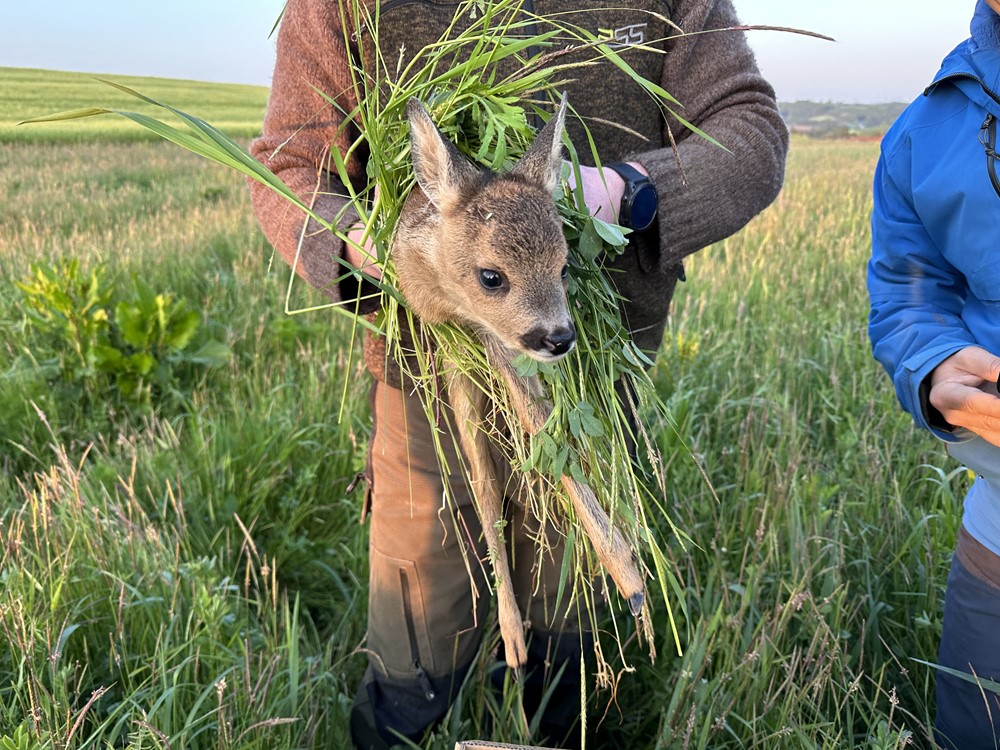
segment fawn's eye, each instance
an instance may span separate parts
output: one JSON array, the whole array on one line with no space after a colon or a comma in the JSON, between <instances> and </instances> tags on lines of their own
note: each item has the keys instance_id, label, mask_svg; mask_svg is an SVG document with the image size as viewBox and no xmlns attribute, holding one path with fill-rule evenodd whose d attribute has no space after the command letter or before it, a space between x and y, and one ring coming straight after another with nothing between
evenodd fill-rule
<instances>
[{"instance_id":1,"label":"fawn's eye","mask_svg":"<svg viewBox=\"0 0 1000 750\"><path fill-rule=\"evenodd\" d=\"M503 284L503 275L497 271L490 269L481 269L479 272L479 280L482 287L488 290L495 290L500 288Z\"/></svg>"},{"instance_id":2,"label":"fawn's eye","mask_svg":"<svg viewBox=\"0 0 1000 750\"><path fill-rule=\"evenodd\" d=\"M561 279L564 280L568 279L569 275L569 269L568 265L564 265L561 270Z\"/></svg>"}]
</instances>

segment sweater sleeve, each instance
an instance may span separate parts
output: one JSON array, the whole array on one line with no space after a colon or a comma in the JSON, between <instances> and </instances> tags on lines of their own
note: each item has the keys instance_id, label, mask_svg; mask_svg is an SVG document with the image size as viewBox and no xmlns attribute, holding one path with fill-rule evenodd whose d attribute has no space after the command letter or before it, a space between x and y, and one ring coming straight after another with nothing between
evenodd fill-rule
<instances>
[{"instance_id":1,"label":"sweater sleeve","mask_svg":"<svg viewBox=\"0 0 1000 750\"><path fill-rule=\"evenodd\" d=\"M740 24L730 0L677 0L674 18L678 26L689 35L672 41L665 57L661 86L680 102L675 112L720 143L724 149L693 133L674 117L667 118L665 143L676 140L676 150L670 146L638 154L632 157L646 168L659 192L660 263L671 268L687 255L735 233L775 199L783 183L789 132L779 113L773 89L762 76L743 32L732 30L696 33L716 29L729 29Z\"/></svg>"},{"instance_id":2,"label":"sweater sleeve","mask_svg":"<svg viewBox=\"0 0 1000 750\"><path fill-rule=\"evenodd\" d=\"M275 67L262 133L250 146L250 152L293 190L319 216L345 230L358 219L329 160L331 145L345 154L358 135L357 129L349 124L345 127L341 110L349 112L355 105L349 61L338 4L319 0L288 0L277 38ZM352 276L338 283L345 271L336 258L344 256L344 242L314 221L275 192L257 182L249 182L254 212L263 232L282 258L309 284L324 291L333 301L352 298L357 292L357 284ZM351 181L361 180L364 166L355 158L347 164Z\"/></svg>"}]
</instances>

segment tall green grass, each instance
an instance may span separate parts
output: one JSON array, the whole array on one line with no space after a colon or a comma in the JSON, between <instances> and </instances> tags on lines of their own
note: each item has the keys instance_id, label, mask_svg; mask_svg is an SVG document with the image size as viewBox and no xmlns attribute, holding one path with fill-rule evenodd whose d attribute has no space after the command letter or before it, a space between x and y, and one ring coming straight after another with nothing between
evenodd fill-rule
<instances>
[{"instance_id":1,"label":"tall green grass","mask_svg":"<svg viewBox=\"0 0 1000 750\"><path fill-rule=\"evenodd\" d=\"M777 203L742 233L693 258L688 265L689 281L681 290L657 375L681 428L681 439L693 446L716 492L712 496L683 459L672 463L677 518L699 547L678 558L687 573L691 612L687 654L670 665L665 691L671 711L657 723L657 736L701 747L896 747L907 739L924 746L932 699L931 671L911 661L917 657L934 662L940 623L940 601L967 475L953 469L935 441L916 433L898 407L884 374L872 363L867 342L864 267L868 251L869 186L877 145L867 143L793 141L787 184Z\"/></svg>"},{"instance_id":2,"label":"tall green grass","mask_svg":"<svg viewBox=\"0 0 1000 750\"><path fill-rule=\"evenodd\" d=\"M117 142L114 138L84 145L0 144L0 548L0 738L25 731L34 748L312 748L345 746L350 698L364 664L367 547L358 498L346 489L363 462L368 430L366 385L345 319L329 312L283 317L287 274L255 228L242 180L165 144ZM630 641L617 690L590 694L591 746L641 748L888 748L924 745L933 707L932 670L913 661L935 659L942 590L968 476L954 468L936 442L912 429L868 350L863 277L875 143L793 141L786 187L778 201L741 233L689 259L654 379L675 426L650 425L667 458L669 511L695 543L682 550L660 529L685 583L684 655L676 656L665 623L659 623L658 661L652 665L640 645ZM36 260L52 263L74 256L87 268L103 262L122 288L133 274L186 300L233 351L231 363L188 380L182 395L137 412L108 392L102 407L86 409L40 372L25 371L23 356L47 354L27 324L22 297L14 285ZM451 715L423 746L449 749L457 739L484 735L483 706L496 717L493 739L522 741L512 708L484 687L493 639L485 647Z\"/></svg>"},{"instance_id":3,"label":"tall green grass","mask_svg":"<svg viewBox=\"0 0 1000 750\"><path fill-rule=\"evenodd\" d=\"M4 164L0 193L13 197L0 208L0 244L4 290L0 313L0 576L0 738L24 726L42 747L339 747L346 722L345 693L362 668L365 544L347 485L363 464L367 401L364 380L330 320L283 317L285 283L253 221L243 182L160 145L107 142L87 145L0 145ZM169 289L199 311L214 335L233 349L230 365L200 374L181 395L140 410L109 392L103 404L68 397L60 384L24 364L52 353L26 322L25 301L13 283L27 276L31 262L57 263L74 256L88 269L102 263L119 286L128 287L133 273L155 289ZM345 389L353 410L339 423L337 409Z\"/></svg>"}]
</instances>

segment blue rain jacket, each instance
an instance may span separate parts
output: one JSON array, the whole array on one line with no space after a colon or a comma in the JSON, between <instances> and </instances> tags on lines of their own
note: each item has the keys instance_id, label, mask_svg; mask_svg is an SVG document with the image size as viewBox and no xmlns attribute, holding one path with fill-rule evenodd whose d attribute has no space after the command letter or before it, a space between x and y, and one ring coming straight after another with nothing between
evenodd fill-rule
<instances>
[{"instance_id":1,"label":"blue rain jacket","mask_svg":"<svg viewBox=\"0 0 1000 750\"><path fill-rule=\"evenodd\" d=\"M956 351L974 344L1000 355L1000 164L995 153L1000 112L1000 18L981 0L972 23L972 36L949 54L931 85L899 118L883 140L875 178L872 223L873 254L867 271L871 307L869 330L875 355L891 376L903 408L913 416L919 426L931 430L945 441L956 441L956 435L929 426L924 380L938 364Z\"/></svg>"},{"instance_id":2,"label":"blue rain jacket","mask_svg":"<svg viewBox=\"0 0 1000 750\"><path fill-rule=\"evenodd\" d=\"M928 377L932 370L952 353L974 344L1000 355L1000 162L997 155L1000 112L1000 17L980 0L971 25L972 36L949 54L931 85L900 117L883 140L875 178L872 223L872 257L867 270L871 306L869 330L875 356L891 375L899 401L919 425L948 443L950 453L979 475L965 500L963 523L974 537L1000 556L1000 449L965 430L947 431L941 424L929 424Z\"/></svg>"}]
</instances>

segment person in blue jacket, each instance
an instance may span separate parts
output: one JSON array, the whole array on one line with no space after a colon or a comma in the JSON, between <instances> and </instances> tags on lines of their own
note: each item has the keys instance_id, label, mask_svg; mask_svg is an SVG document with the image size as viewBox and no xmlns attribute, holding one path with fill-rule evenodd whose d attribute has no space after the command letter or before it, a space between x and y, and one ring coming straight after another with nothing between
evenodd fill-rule
<instances>
[{"instance_id":1,"label":"person in blue jacket","mask_svg":"<svg viewBox=\"0 0 1000 750\"><path fill-rule=\"evenodd\" d=\"M1000 695L988 681L1000 682L1000 399L996 385L1000 369L1000 157L997 152L997 132L1000 115L1000 0L978 0L971 25L971 36L947 56L932 83L903 113L884 138L875 177L872 223L872 255L867 272L871 305L869 331L875 356L891 375L901 405L919 425L943 440L953 456L978 475L965 500L960 532L947 583L939 665L981 678L978 685L941 669L937 674L936 741L945 748L1000 748Z\"/></svg>"}]
</instances>

